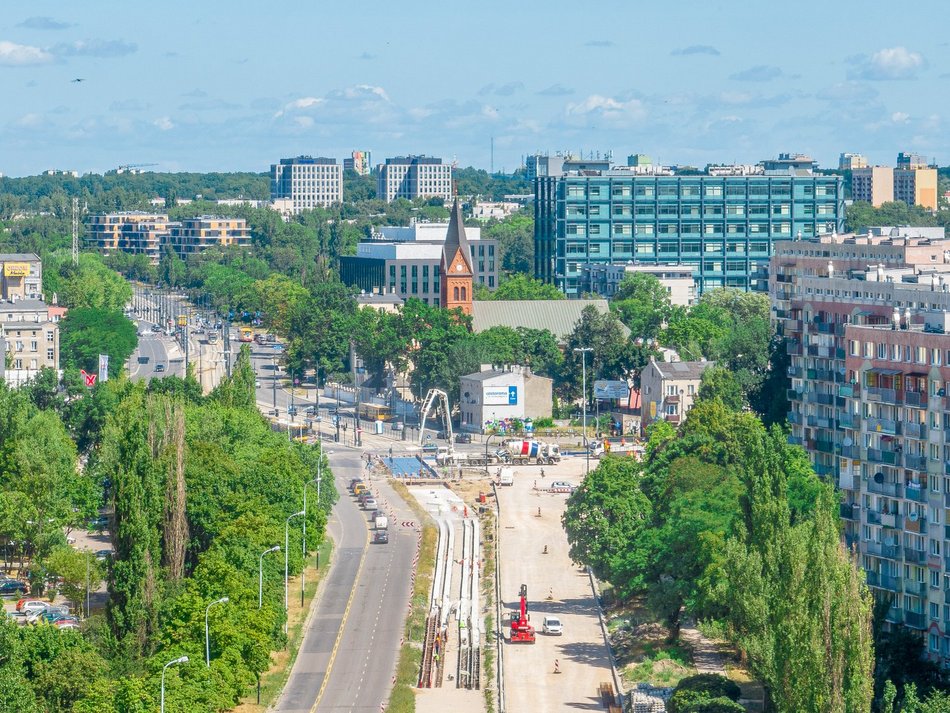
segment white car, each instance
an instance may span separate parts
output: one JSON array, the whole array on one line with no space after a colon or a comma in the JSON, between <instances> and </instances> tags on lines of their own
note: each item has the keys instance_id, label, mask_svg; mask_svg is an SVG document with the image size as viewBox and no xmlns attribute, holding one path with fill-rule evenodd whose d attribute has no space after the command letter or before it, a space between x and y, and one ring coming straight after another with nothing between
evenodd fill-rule
<instances>
[{"instance_id":1,"label":"white car","mask_svg":"<svg viewBox=\"0 0 950 713\"><path fill-rule=\"evenodd\" d=\"M553 616L544 616L542 624L542 632L547 635L561 635L563 632L562 624L558 618Z\"/></svg>"},{"instance_id":2,"label":"white car","mask_svg":"<svg viewBox=\"0 0 950 713\"><path fill-rule=\"evenodd\" d=\"M20 609L21 613L28 618L33 614L39 615L46 611L49 605L43 601L35 600L30 600L25 602Z\"/></svg>"}]
</instances>

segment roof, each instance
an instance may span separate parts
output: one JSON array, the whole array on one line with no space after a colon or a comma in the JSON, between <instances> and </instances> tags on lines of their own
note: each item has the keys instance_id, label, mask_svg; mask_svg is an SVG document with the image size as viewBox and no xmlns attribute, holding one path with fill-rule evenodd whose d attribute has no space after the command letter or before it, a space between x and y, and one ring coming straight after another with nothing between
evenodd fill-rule
<instances>
[{"instance_id":1,"label":"roof","mask_svg":"<svg viewBox=\"0 0 950 713\"><path fill-rule=\"evenodd\" d=\"M40 261L39 256L33 253L2 253L0 256L0 262L15 261Z\"/></svg>"},{"instance_id":2,"label":"roof","mask_svg":"<svg viewBox=\"0 0 950 713\"><path fill-rule=\"evenodd\" d=\"M478 382L482 381L486 381L490 379L511 374L513 372L508 372L500 370L487 370L471 374L464 375L460 378L470 381L474 381Z\"/></svg>"},{"instance_id":3,"label":"roof","mask_svg":"<svg viewBox=\"0 0 950 713\"><path fill-rule=\"evenodd\" d=\"M471 250L466 237L461 207L457 197L456 198L452 210L446 237L442 253L442 266L446 272L460 249L470 275L475 273L471 261Z\"/></svg>"},{"instance_id":4,"label":"roof","mask_svg":"<svg viewBox=\"0 0 950 713\"><path fill-rule=\"evenodd\" d=\"M716 363L711 361L695 361L657 362L653 361L654 364L664 379L672 379L693 380L700 379L704 371Z\"/></svg>"},{"instance_id":5,"label":"roof","mask_svg":"<svg viewBox=\"0 0 950 713\"><path fill-rule=\"evenodd\" d=\"M546 329L553 333L558 340L563 342L572 331L579 320L584 309L588 306L594 306L600 314L609 312L608 302L603 299L584 300L577 300L502 300L474 301L472 305L473 331L479 333L496 326L506 326L512 328L523 327L540 330ZM625 335L629 335L629 330L623 326Z\"/></svg>"}]
</instances>

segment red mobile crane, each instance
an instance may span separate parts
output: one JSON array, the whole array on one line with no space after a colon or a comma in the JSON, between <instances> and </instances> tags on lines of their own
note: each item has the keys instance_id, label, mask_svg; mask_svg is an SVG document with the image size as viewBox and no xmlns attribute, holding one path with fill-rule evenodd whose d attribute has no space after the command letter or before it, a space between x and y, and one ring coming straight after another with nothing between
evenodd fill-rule
<instances>
[{"instance_id":1,"label":"red mobile crane","mask_svg":"<svg viewBox=\"0 0 950 713\"><path fill-rule=\"evenodd\" d=\"M526 584L522 584L520 590L520 609L515 619L515 612L512 612L510 627L510 643L535 643L535 630L529 623L530 618L527 611L527 588Z\"/></svg>"}]
</instances>

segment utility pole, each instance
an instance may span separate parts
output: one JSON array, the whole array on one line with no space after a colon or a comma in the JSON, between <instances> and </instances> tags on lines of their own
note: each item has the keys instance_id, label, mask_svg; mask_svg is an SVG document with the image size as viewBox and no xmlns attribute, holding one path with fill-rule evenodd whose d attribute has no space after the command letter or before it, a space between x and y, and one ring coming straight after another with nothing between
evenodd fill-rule
<instances>
[{"instance_id":1,"label":"utility pole","mask_svg":"<svg viewBox=\"0 0 950 713\"><path fill-rule=\"evenodd\" d=\"M583 428L586 457L586 472L589 476L590 456L590 449L588 441L587 428L587 403L586 380L586 354L594 350L590 347L573 348L574 353L581 353L582 357L582 384L583 396L582 400L583 406Z\"/></svg>"}]
</instances>

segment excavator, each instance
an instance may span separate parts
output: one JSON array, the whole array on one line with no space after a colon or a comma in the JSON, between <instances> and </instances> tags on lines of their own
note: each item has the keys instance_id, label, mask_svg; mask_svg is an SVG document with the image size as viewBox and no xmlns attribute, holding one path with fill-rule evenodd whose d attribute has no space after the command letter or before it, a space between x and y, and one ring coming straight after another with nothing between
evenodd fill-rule
<instances>
[{"instance_id":1,"label":"excavator","mask_svg":"<svg viewBox=\"0 0 950 713\"><path fill-rule=\"evenodd\" d=\"M535 629L529 624L530 618L527 611L527 584L522 584L520 590L520 610L517 612L512 612L510 623L510 643L535 643Z\"/></svg>"}]
</instances>

